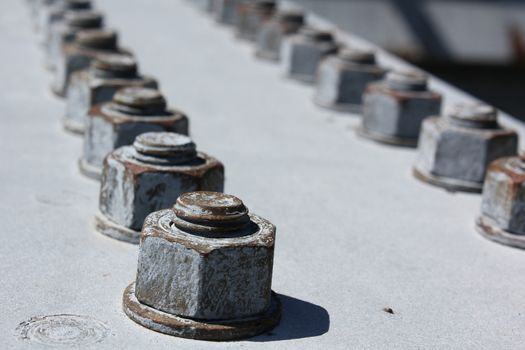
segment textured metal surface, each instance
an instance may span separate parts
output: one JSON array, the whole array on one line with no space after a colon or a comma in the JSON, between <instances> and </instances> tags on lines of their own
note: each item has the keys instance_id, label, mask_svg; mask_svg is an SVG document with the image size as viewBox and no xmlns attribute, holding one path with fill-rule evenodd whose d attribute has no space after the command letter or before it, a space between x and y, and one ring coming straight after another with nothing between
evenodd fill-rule
<instances>
[{"instance_id":1,"label":"textured metal surface","mask_svg":"<svg viewBox=\"0 0 525 350\"><path fill-rule=\"evenodd\" d=\"M320 109L310 102L313 89L281 78L277 67L253 59L252 48L234 40L232 31L222 28L184 1L174 0L114 0L98 1L98 6L107 13L109 25L120 30L123 43L135 51L142 69L158 77L168 102L185 110L192 120L192 136L199 147L220 158L227 168L226 190L241 197L254 212L271 219L278 229L272 289L282 295L283 319L271 334L240 342L217 344L174 338L144 329L125 316L121 308L122 291L135 278L138 248L94 233L92 219L97 210L98 184L79 175L75 163L81 153L81 140L61 131L60 119L65 105L49 93L50 75L42 68L43 56L37 47L24 2L17 0L0 1L0 45L11 48L2 54L0 97L2 108L0 134L2 169L0 176L0 213L3 239L0 248L0 270L4 287L0 291L0 301L4 307L0 317L1 349L44 348L36 342L22 339L16 329L21 322L45 315L75 314L97 319L110 329L105 338L87 349L191 349L200 348L223 349L338 349L359 348L388 349L447 348L476 349L521 348L525 340L525 294L520 291L525 282L525 257L523 251L492 243L475 233L474 220L479 211L480 196L465 194L452 194L416 181L410 173L416 153L412 150L388 147L358 139L352 130L359 122L358 118ZM464 94L433 79L430 86L444 92L446 105L466 98ZM402 62L379 51L379 62L389 66L400 66ZM504 115L501 122L509 126L520 125ZM354 45L365 44L354 36Z\"/></svg>"}]
</instances>

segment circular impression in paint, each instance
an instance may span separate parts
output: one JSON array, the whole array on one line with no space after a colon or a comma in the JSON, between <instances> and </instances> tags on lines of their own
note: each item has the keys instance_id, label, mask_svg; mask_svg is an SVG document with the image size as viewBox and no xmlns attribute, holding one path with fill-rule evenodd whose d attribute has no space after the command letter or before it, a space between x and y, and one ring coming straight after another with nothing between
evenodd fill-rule
<instances>
[{"instance_id":1,"label":"circular impression in paint","mask_svg":"<svg viewBox=\"0 0 525 350\"><path fill-rule=\"evenodd\" d=\"M96 343L101 341L110 334L109 328L103 323L90 317L77 315L63 314L61 315L38 316L30 319L19 324L16 330L18 337L22 340L39 344L54 346L63 346L67 347L85 345Z\"/></svg>"}]
</instances>

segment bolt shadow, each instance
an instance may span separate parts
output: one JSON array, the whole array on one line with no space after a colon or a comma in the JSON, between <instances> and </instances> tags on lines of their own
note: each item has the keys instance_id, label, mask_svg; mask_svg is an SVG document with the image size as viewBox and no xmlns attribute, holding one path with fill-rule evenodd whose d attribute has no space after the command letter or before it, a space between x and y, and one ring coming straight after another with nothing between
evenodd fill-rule
<instances>
[{"instance_id":1,"label":"bolt shadow","mask_svg":"<svg viewBox=\"0 0 525 350\"><path fill-rule=\"evenodd\" d=\"M279 324L272 330L266 333L251 339L254 342L265 342L286 340L306 338L319 336L328 332L330 324L330 318L327 310L320 306L308 302L284 295L280 294L278 296L282 304L282 316Z\"/></svg>"}]
</instances>

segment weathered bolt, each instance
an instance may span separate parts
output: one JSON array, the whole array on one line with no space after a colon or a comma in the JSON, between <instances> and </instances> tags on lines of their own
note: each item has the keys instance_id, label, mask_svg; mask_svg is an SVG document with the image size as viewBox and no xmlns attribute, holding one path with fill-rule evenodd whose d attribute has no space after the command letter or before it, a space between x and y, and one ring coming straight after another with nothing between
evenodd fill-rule
<instances>
[{"instance_id":1,"label":"weathered bolt","mask_svg":"<svg viewBox=\"0 0 525 350\"><path fill-rule=\"evenodd\" d=\"M237 8L242 0L214 0L213 10L213 14L217 22L221 24L228 25L235 25L237 21Z\"/></svg>"},{"instance_id":2,"label":"weathered bolt","mask_svg":"<svg viewBox=\"0 0 525 350\"><path fill-rule=\"evenodd\" d=\"M491 106L479 104L462 104L454 107L449 114L443 117L429 117L423 123L418 147L419 151L414 170L414 176L426 182L451 190L475 192L481 192L487 168L490 163L498 158L516 155L517 151L518 136L515 131L502 129L497 121L497 111Z\"/></svg>"},{"instance_id":3,"label":"weathered bolt","mask_svg":"<svg viewBox=\"0 0 525 350\"><path fill-rule=\"evenodd\" d=\"M136 87L128 87L120 90L114 95L112 101L93 106L90 111L84 140L83 155L79 162L79 168L84 175L96 179L100 179L104 159L110 152L119 147L132 144L137 136L145 132L156 131L168 131L188 135L188 118L180 111L166 109L166 102L160 92L156 89Z\"/></svg>"},{"instance_id":4,"label":"weathered bolt","mask_svg":"<svg viewBox=\"0 0 525 350\"><path fill-rule=\"evenodd\" d=\"M480 233L487 238L500 243L520 248L525 249L525 157L514 157L502 158L492 162L488 168L483 190L481 209L481 214L476 223L477 228Z\"/></svg>"},{"instance_id":5,"label":"weathered bolt","mask_svg":"<svg viewBox=\"0 0 525 350\"><path fill-rule=\"evenodd\" d=\"M358 130L360 135L379 142L395 145L412 147L416 147L422 122L428 116L438 115L440 111L442 98L440 94L427 88L427 78L424 74L416 72L389 72L383 81L372 83L368 85L363 96L363 118L362 127Z\"/></svg>"},{"instance_id":6,"label":"weathered bolt","mask_svg":"<svg viewBox=\"0 0 525 350\"><path fill-rule=\"evenodd\" d=\"M238 7L237 21L236 26L236 36L241 39L247 40L252 42L256 40L259 29L262 25L271 19L275 13L276 9L276 4L275 0L244 0Z\"/></svg>"},{"instance_id":7,"label":"weathered bolt","mask_svg":"<svg viewBox=\"0 0 525 350\"><path fill-rule=\"evenodd\" d=\"M157 81L151 77L138 75L137 61L131 56L119 54L100 54L91 63L90 69L78 71L72 74L67 91L66 112L63 122L65 129L74 133L83 134L87 125L89 109L95 105L110 101L119 89L125 87L140 87L157 88Z\"/></svg>"},{"instance_id":8,"label":"weathered bolt","mask_svg":"<svg viewBox=\"0 0 525 350\"><path fill-rule=\"evenodd\" d=\"M117 44L117 32L110 30L83 30L76 33L75 38L71 43L64 45L62 53L59 57L61 61L56 65L55 79L52 86L52 91L57 95L64 98L70 81L71 75L75 72L89 67L91 61L95 59L97 55L111 53L130 54L129 51L119 48Z\"/></svg>"},{"instance_id":9,"label":"weathered bolt","mask_svg":"<svg viewBox=\"0 0 525 350\"><path fill-rule=\"evenodd\" d=\"M280 57L281 43L284 37L297 33L304 24L304 13L295 11L282 11L284 12L277 13L271 20L264 22L261 26L257 35L255 55L259 58L274 61L278 61Z\"/></svg>"},{"instance_id":10,"label":"weathered bolt","mask_svg":"<svg viewBox=\"0 0 525 350\"><path fill-rule=\"evenodd\" d=\"M368 84L383 78L386 72L385 69L376 64L375 55L372 51L355 50L346 48L341 50L337 55L330 55L320 63L317 74L316 89L314 100L318 105L336 110L357 112L361 110L362 100L362 96Z\"/></svg>"},{"instance_id":11,"label":"weathered bolt","mask_svg":"<svg viewBox=\"0 0 525 350\"><path fill-rule=\"evenodd\" d=\"M183 135L167 132L148 132L138 136L132 145L119 148L109 154L104 161L104 169L102 174L99 207L100 212L96 217L96 227L99 232L117 239L138 244L143 223L147 215L154 211L169 208L182 193L194 191L215 191L222 192L224 184L224 167L218 160L202 152L197 152L196 147L189 137Z\"/></svg>"},{"instance_id":12,"label":"weathered bolt","mask_svg":"<svg viewBox=\"0 0 525 350\"><path fill-rule=\"evenodd\" d=\"M49 42L47 47L45 61L46 59L46 67L51 70L54 70L60 61L60 56L65 45L71 43L74 39L77 32L88 29L99 29L103 27L103 15L98 12L85 10L87 11L67 11L64 16L64 21L58 24L51 29Z\"/></svg>"},{"instance_id":13,"label":"weathered bolt","mask_svg":"<svg viewBox=\"0 0 525 350\"><path fill-rule=\"evenodd\" d=\"M91 0L64 0L58 1L47 7L47 11L42 13L43 16L41 20L41 28L39 41L47 51L49 45L51 34L55 26L60 25L64 20L65 12L74 12L90 10L92 8L92 4Z\"/></svg>"},{"instance_id":14,"label":"weathered bolt","mask_svg":"<svg viewBox=\"0 0 525 350\"><path fill-rule=\"evenodd\" d=\"M298 34L290 36L284 39L281 45L281 67L284 75L297 80L308 83L312 83L316 80L316 75L319 63L326 57L337 52L338 47L331 33L327 31L323 31L308 27L303 27Z\"/></svg>"},{"instance_id":15,"label":"weathered bolt","mask_svg":"<svg viewBox=\"0 0 525 350\"><path fill-rule=\"evenodd\" d=\"M172 209L163 210L150 214L144 222L140 244L136 282L128 287L124 294L124 310L128 316L141 325L160 332L183 337L212 340L227 340L252 336L270 329L278 322L280 314L280 303L271 291L275 230L271 223L255 214L251 214L239 198L225 194L213 192L188 192L179 197Z\"/></svg>"}]
</instances>

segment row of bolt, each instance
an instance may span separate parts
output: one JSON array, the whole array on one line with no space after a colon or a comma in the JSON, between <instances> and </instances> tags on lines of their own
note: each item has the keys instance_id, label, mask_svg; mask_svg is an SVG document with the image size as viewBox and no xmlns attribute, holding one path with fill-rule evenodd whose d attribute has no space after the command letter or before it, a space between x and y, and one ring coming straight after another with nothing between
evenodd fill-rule
<instances>
[{"instance_id":1,"label":"row of bolt","mask_svg":"<svg viewBox=\"0 0 525 350\"><path fill-rule=\"evenodd\" d=\"M417 157L413 169L414 176L418 179L447 190L482 193L481 213L476 222L477 229L483 236L500 243L525 249L525 157L518 156L518 134L514 131L503 128L498 122L498 111L491 106L479 103L464 103L451 106L441 115L443 95L429 88L427 76L418 70L403 70L389 69L377 63L374 51L358 49L339 43L334 32L316 28L306 22L304 13L296 10L279 10L273 0L192 0L219 23L233 27L237 37L254 43L256 58L278 62L282 73L289 78L315 86L314 101L317 105L344 113L356 113L361 115L361 125L356 129L359 136L389 145L417 148Z\"/></svg>"},{"instance_id":2,"label":"row of bolt","mask_svg":"<svg viewBox=\"0 0 525 350\"><path fill-rule=\"evenodd\" d=\"M89 0L29 0L38 37L46 51L46 66L54 72L53 93L66 98L65 129L84 136L84 145L79 167L83 174L101 181L99 212L96 216L96 230L108 236L140 245L137 278L124 292L124 310L130 318L148 328L177 336L215 340L234 339L258 334L274 326L280 318L279 299L270 291L275 227L265 220L249 212L237 197L221 194L224 184L224 167L218 160L198 151L188 135L189 119L183 112L168 108L155 79L140 74L136 60L131 52L119 46L116 32L104 28L103 14L92 9ZM305 25L304 15L296 11L278 11L273 1L212 0L204 3L222 24L235 25L238 37L255 42L257 57L280 62L283 72L290 77L316 86L315 103L341 111L360 112L363 117L359 135L381 142L404 146L420 146L414 172L417 177L451 190L481 191L484 182L482 214L478 220L478 229L489 238L511 245L524 246L521 184L525 177L525 163L517 156L517 134L499 127L496 110L486 105L460 105L438 118L441 107L442 95L428 89L426 76L418 72L390 71L377 64L373 52L341 47L331 33Z\"/></svg>"},{"instance_id":3,"label":"row of bolt","mask_svg":"<svg viewBox=\"0 0 525 350\"><path fill-rule=\"evenodd\" d=\"M94 9L91 0L28 0L37 37L45 52L45 65L53 74L52 93L65 100L65 115L62 122L66 131L83 137L83 149L78 165L81 173L100 182L99 211L95 216L95 230L107 236L134 244L140 243L136 280L124 290L123 311L135 322L155 331L182 337L211 340L232 340L257 335L274 327L280 321L281 307L279 299L271 289L275 233L275 226L268 221L250 212L239 198L224 193L224 166L219 160L197 149L189 135L189 118L181 111L169 108L156 79L139 73L137 60L132 52L119 45L117 31L106 28L104 14Z\"/></svg>"}]
</instances>

